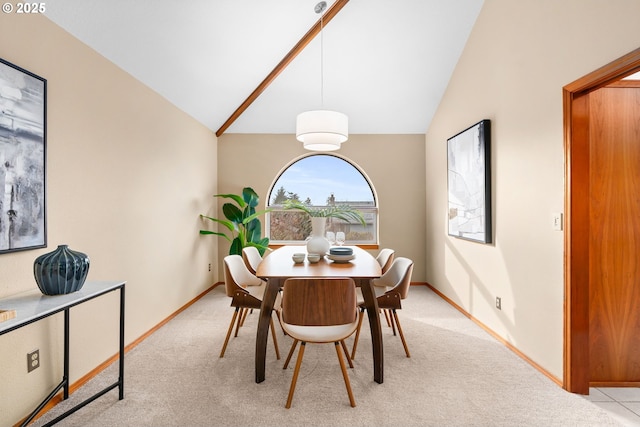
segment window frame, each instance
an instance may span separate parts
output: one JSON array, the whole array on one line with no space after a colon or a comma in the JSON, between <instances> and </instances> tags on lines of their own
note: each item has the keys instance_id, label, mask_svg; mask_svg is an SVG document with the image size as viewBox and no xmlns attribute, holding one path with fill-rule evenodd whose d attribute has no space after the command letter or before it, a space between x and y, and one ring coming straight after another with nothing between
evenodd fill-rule
<instances>
[{"instance_id":1,"label":"window frame","mask_svg":"<svg viewBox=\"0 0 640 427\"><path fill-rule=\"evenodd\" d=\"M372 240L347 241L346 245L353 245L368 249L374 249L379 247L379 211L377 194L374 186L371 180L364 170L354 162L346 157L335 153L321 152L323 153L309 153L296 157L285 165L277 174L269 186L265 203L265 208L271 210L265 214L265 236L269 237L270 241L269 247L278 247L286 245L304 244L305 240L275 240L271 239L271 212L292 212L283 209L278 205L271 205L271 199L278 190L276 186L279 180L288 169L305 159L314 156L329 156L334 157L345 162L352 167L361 175L368 186L373 198L372 206L357 205L353 206L363 213L373 236ZM311 205L317 208L327 207L324 205Z\"/></svg>"}]
</instances>

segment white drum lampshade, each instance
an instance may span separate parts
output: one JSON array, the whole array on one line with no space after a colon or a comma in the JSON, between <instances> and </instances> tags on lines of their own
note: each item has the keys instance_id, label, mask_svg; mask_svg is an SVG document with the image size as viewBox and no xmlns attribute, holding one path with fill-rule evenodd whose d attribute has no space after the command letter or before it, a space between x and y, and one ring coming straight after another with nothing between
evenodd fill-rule
<instances>
[{"instance_id":1,"label":"white drum lampshade","mask_svg":"<svg viewBox=\"0 0 640 427\"><path fill-rule=\"evenodd\" d=\"M313 151L334 151L339 149L342 143L348 139L348 118L345 114L328 110L314 110L298 114L296 122L296 138L303 143L304 148Z\"/></svg>"}]
</instances>

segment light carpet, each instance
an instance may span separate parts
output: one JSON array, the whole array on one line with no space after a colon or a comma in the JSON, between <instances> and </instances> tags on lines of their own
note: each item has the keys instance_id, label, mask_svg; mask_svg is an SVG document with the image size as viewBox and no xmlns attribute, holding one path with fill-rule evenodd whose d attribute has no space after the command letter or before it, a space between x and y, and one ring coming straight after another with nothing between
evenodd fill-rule
<instances>
[{"instance_id":1,"label":"light carpet","mask_svg":"<svg viewBox=\"0 0 640 427\"><path fill-rule=\"evenodd\" d=\"M117 388L60 422L60 426L447 426L619 426L608 414L581 396L567 392L529 365L426 287L413 286L399 314L412 357L405 356L399 336L393 336L383 319L384 358L384 384L373 382L370 334L365 322L354 364L349 373L357 407L351 409L333 345L309 345L306 351L291 410L284 408L293 371L294 362L286 371L281 368L292 341L276 325L282 359L277 361L270 336L267 349L266 380L258 385L254 380L254 349L258 313L250 314L238 337L231 339L224 358L218 357L232 313L223 287L217 287L125 355L125 398L119 402ZM62 413L70 406L116 380L118 364L113 364L33 424L40 425Z\"/></svg>"}]
</instances>

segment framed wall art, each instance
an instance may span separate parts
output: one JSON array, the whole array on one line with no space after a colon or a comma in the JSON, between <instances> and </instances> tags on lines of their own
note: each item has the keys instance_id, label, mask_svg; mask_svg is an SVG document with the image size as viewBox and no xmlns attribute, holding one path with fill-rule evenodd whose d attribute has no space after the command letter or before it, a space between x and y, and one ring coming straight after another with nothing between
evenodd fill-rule
<instances>
[{"instance_id":1,"label":"framed wall art","mask_svg":"<svg viewBox=\"0 0 640 427\"><path fill-rule=\"evenodd\" d=\"M492 243L491 192L490 143L490 120L482 120L452 137L447 140L448 186L448 234L455 237L483 243Z\"/></svg>"},{"instance_id":2,"label":"framed wall art","mask_svg":"<svg viewBox=\"0 0 640 427\"><path fill-rule=\"evenodd\" d=\"M46 80L30 72L0 58L0 253L46 247L45 171L46 139Z\"/></svg>"}]
</instances>

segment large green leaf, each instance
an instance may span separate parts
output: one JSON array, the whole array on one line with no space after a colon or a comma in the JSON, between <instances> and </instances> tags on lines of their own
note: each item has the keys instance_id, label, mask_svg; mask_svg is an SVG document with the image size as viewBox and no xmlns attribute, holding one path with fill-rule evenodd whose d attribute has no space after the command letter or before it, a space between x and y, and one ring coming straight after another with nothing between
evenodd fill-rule
<instances>
[{"instance_id":1,"label":"large green leaf","mask_svg":"<svg viewBox=\"0 0 640 427\"><path fill-rule=\"evenodd\" d=\"M238 237L236 237L232 242L232 243L229 250L229 255L241 255L243 246L242 243Z\"/></svg>"},{"instance_id":2,"label":"large green leaf","mask_svg":"<svg viewBox=\"0 0 640 427\"><path fill-rule=\"evenodd\" d=\"M337 218L347 222L356 221L363 225L366 225L365 219L360 211L347 205L339 205L320 208L314 208L295 200L286 200L283 204L283 209L293 209L302 211L306 213L311 217Z\"/></svg>"},{"instance_id":3,"label":"large green leaf","mask_svg":"<svg viewBox=\"0 0 640 427\"><path fill-rule=\"evenodd\" d=\"M246 204L244 200L241 196L234 194L217 194L213 197L229 198L233 199L242 209Z\"/></svg>"},{"instance_id":4,"label":"large green leaf","mask_svg":"<svg viewBox=\"0 0 640 427\"><path fill-rule=\"evenodd\" d=\"M203 215L201 215L202 218L206 218L212 221L219 223L223 225L231 231L235 231L237 228L235 224L229 221L210 217Z\"/></svg>"},{"instance_id":5,"label":"large green leaf","mask_svg":"<svg viewBox=\"0 0 640 427\"><path fill-rule=\"evenodd\" d=\"M231 238L225 234L223 233L210 231L208 230L200 230L200 234L207 235L217 235L223 237L227 240L231 242Z\"/></svg>"},{"instance_id":6,"label":"large green leaf","mask_svg":"<svg viewBox=\"0 0 640 427\"><path fill-rule=\"evenodd\" d=\"M264 237L255 242L248 241L245 246L252 246L258 249L259 253L263 256L269 245L269 238L265 237Z\"/></svg>"},{"instance_id":7,"label":"large green leaf","mask_svg":"<svg viewBox=\"0 0 640 427\"><path fill-rule=\"evenodd\" d=\"M258 248L260 255L264 255L265 252L269 245L269 238L265 237L264 236L255 246Z\"/></svg>"},{"instance_id":8,"label":"large green leaf","mask_svg":"<svg viewBox=\"0 0 640 427\"><path fill-rule=\"evenodd\" d=\"M254 219L254 220L249 222L246 227L247 231L247 242L258 242L261 238L261 224L258 219Z\"/></svg>"},{"instance_id":9,"label":"large green leaf","mask_svg":"<svg viewBox=\"0 0 640 427\"><path fill-rule=\"evenodd\" d=\"M259 198L257 194L253 189L249 187L245 187L244 189L243 187L243 199L246 204L254 208L258 205L259 201Z\"/></svg>"},{"instance_id":10,"label":"large green leaf","mask_svg":"<svg viewBox=\"0 0 640 427\"><path fill-rule=\"evenodd\" d=\"M235 224L239 224L243 223L243 211L239 209L236 205L229 203L225 203L222 210L226 218Z\"/></svg>"},{"instance_id":11,"label":"large green leaf","mask_svg":"<svg viewBox=\"0 0 640 427\"><path fill-rule=\"evenodd\" d=\"M246 225L258 217L268 212L270 212L274 209L269 209L263 210L255 213L243 219L242 223Z\"/></svg>"},{"instance_id":12,"label":"large green leaf","mask_svg":"<svg viewBox=\"0 0 640 427\"><path fill-rule=\"evenodd\" d=\"M242 215L243 221L241 221L245 224L248 223L244 220L254 215L255 215L255 208L250 206L251 205L247 205L244 209Z\"/></svg>"}]
</instances>

